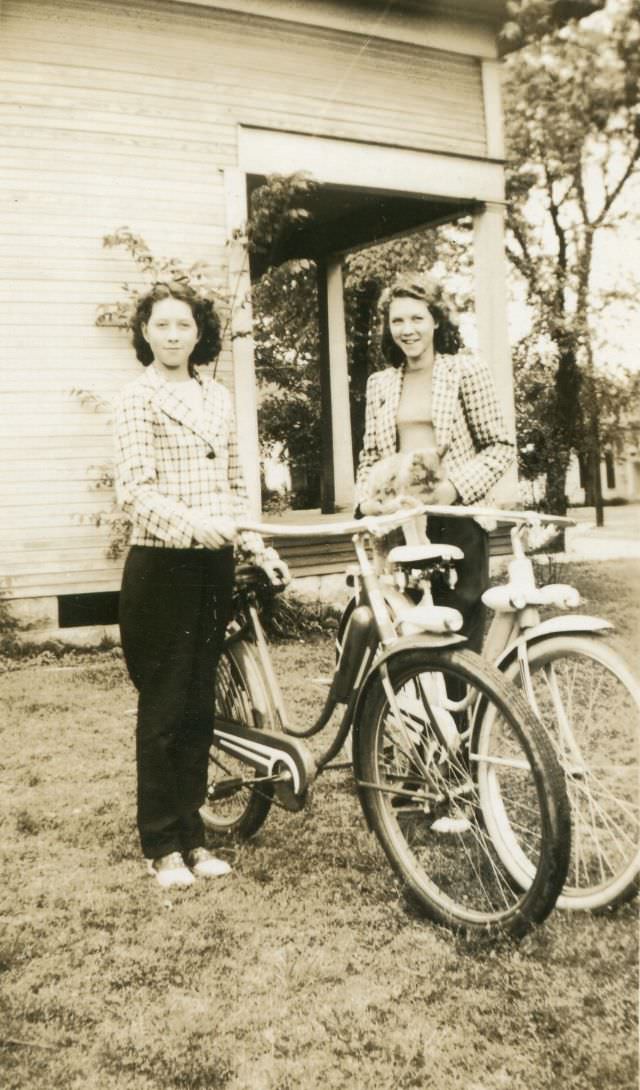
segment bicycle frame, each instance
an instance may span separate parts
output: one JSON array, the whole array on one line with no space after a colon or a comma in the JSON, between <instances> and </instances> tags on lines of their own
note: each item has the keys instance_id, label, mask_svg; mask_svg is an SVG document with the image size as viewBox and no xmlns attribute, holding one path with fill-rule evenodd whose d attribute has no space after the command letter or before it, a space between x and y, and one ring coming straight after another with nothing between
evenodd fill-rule
<instances>
[{"instance_id":1,"label":"bicycle frame","mask_svg":"<svg viewBox=\"0 0 640 1090\"><path fill-rule=\"evenodd\" d=\"M221 750L232 754L258 771L265 780L286 785L281 800L292 809L299 809L315 777L328 766L344 744L373 678L380 675L393 707L396 700L388 680L388 662L393 655L401 653L409 646L443 647L464 641L453 631L400 637L365 544L411 517L404 511L394 515L355 521L346 525L352 531L363 596L360 615L351 626L322 711L313 724L301 731L293 730L288 723L284 702L271 661L255 601L245 600L247 624L232 630L225 645L239 659L246 674L261 672L273 707L258 709L266 718L265 729L256 730L238 722L216 716L213 741ZM339 704L345 705L341 720L329 748L315 760L302 739L313 736L325 727ZM253 526L244 528L273 536L274 527ZM248 634L255 647L255 657L250 654L243 640ZM446 742L434 719L433 728L444 746ZM315 528L302 526L301 531L307 537ZM334 533L344 533L344 525L334 526ZM326 535L326 526L315 530ZM272 731L271 727L279 727L284 733ZM279 533L290 533L289 527Z\"/></svg>"}]
</instances>

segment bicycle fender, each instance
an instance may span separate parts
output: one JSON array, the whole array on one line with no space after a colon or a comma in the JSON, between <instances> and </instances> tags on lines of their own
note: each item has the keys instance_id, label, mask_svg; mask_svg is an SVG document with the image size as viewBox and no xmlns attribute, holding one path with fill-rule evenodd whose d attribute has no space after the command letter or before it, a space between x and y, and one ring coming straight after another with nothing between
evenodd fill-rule
<instances>
[{"instance_id":1,"label":"bicycle fender","mask_svg":"<svg viewBox=\"0 0 640 1090\"><path fill-rule=\"evenodd\" d=\"M566 635L586 633L600 635L612 631L614 627L612 623L603 619L585 615L565 615L551 618L528 629L505 649L497 659L495 663L498 669L505 670L517 656L519 649L536 643L550 636L557 635Z\"/></svg>"},{"instance_id":2,"label":"bicycle fender","mask_svg":"<svg viewBox=\"0 0 640 1090\"><path fill-rule=\"evenodd\" d=\"M228 653L235 662L237 668L248 684L254 712L266 722L268 715L268 710L260 677L255 663L253 650L243 640L237 642L227 646Z\"/></svg>"},{"instance_id":3,"label":"bicycle fender","mask_svg":"<svg viewBox=\"0 0 640 1090\"><path fill-rule=\"evenodd\" d=\"M367 673L360 687L352 716L352 744L354 777L359 796L361 791L357 783L363 778L359 760L360 748L359 741L360 731L365 728L362 722L362 712L368 691L375 682L382 666L407 650L422 647L427 651L466 644L466 638L455 633L445 635L418 635L401 637L389 648L377 657ZM362 808L366 818L366 809Z\"/></svg>"}]
</instances>

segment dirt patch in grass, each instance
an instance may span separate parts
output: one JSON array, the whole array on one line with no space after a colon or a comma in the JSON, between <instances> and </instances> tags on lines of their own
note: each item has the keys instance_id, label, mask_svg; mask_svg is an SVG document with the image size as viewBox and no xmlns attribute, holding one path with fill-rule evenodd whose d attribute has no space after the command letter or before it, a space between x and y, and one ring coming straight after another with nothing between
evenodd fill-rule
<instances>
[{"instance_id":1,"label":"dirt patch in grass","mask_svg":"<svg viewBox=\"0 0 640 1090\"><path fill-rule=\"evenodd\" d=\"M599 918L558 913L519 946L492 947L455 937L412 915L365 824L348 777L335 771L320 778L308 808L296 816L274 809L258 837L248 845L223 847L234 866L232 877L179 894L164 894L143 872L134 827L134 694L118 656L111 652L68 670L44 664L6 674L0 694L3 882L0 888L0 1063L5 1090L59 1086L69 1090L402 1090L417 1087L445 1090L631 1090L637 1086L636 917L633 906ZM282 644L274 649L293 721L304 722L316 714L324 695L319 679L330 672L334 650L328 639ZM622 563L571 568L590 598L589 610L617 619L628 650L639 628L640 566Z\"/></svg>"}]
</instances>

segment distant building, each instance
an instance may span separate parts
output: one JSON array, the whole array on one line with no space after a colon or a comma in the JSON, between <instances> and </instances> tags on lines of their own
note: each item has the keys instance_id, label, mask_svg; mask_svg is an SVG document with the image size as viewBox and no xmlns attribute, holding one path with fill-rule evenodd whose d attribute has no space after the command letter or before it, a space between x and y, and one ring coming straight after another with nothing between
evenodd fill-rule
<instances>
[{"instance_id":1,"label":"distant building","mask_svg":"<svg viewBox=\"0 0 640 1090\"><path fill-rule=\"evenodd\" d=\"M600 479L603 499L609 502L613 500L633 502L640 502L640 441L631 435L617 452L607 451L600 464ZM584 462L573 456L568 470L566 492L571 506L592 505L593 501L589 491L587 470ZM640 433L640 420L635 434Z\"/></svg>"}]
</instances>

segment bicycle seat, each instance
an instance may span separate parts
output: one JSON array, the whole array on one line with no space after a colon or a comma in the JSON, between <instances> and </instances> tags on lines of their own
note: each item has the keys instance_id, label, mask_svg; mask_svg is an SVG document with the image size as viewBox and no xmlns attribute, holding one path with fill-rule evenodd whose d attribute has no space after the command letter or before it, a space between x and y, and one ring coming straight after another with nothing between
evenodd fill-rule
<instances>
[{"instance_id":1,"label":"bicycle seat","mask_svg":"<svg viewBox=\"0 0 640 1090\"><path fill-rule=\"evenodd\" d=\"M457 547L445 544L426 544L422 545L414 545L396 546L389 551L388 559L392 564L405 565L415 567L427 566L441 561L450 562L463 559L464 555L463 551Z\"/></svg>"}]
</instances>

